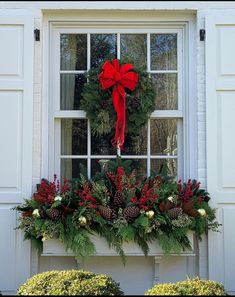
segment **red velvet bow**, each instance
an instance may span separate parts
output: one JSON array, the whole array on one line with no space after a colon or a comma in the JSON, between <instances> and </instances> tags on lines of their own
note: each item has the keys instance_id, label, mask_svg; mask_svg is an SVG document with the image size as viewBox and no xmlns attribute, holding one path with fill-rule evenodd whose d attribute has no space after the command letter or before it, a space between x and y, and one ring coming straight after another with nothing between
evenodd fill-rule
<instances>
[{"instance_id":1,"label":"red velvet bow","mask_svg":"<svg viewBox=\"0 0 235 297\"><path fill-rule=\"evenodd\" d=\"M120 67L119 60L113 58L112 64L107 60L102 67L102 71L99 75L99 79L101 84L101 88L104 90L113 87L112 96L113 103L115 110L117 114L116 126L116 130L114 139L112 140L112 144L117 147L123 148L126 122L126 97L125 88L126 88L132 91L136 88L138 81L138 74L132 71L133 65L131 64L125 64Z\"/></svg>"}]
</instances>

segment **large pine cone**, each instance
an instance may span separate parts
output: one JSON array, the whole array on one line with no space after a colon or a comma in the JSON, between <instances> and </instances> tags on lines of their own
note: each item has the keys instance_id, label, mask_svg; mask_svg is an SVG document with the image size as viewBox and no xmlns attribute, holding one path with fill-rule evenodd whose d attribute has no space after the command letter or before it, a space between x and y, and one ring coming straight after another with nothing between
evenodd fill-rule
<instances>
[{"instance_id":1,"label":"large pine cone","mask_svg":"<svg viewBox=\"0 0 235 297\"><path fill-rule=\"evenodd\" d=\"M130 206L123 209L123 215L125 219L129 222L135 221L133 220L139 215L140 211L138 207L136 206Z\"/></svg>"},{"instance_id":2,"label":"large pine cone","mask_svg":"<svg viewBox=\"0 0 235 297\"><path fill-rule=\"evenodd\" d=\"M173 219L177 219L181 214L182 216L183 211L182 208L178 207L174 207L176 208L173 208L169 210L168 211L167 213L170 218Z\"/></svg>"},{"instance_id":3,"label":"large pine cone","mask_svg":"<svg viewBox=\"0 0 235 297\"><path fill-rule=\"evenodd\" d=\"M125 205L124 198L124 194L122 192L118 191L117 191L114 196L113 203L112 203L114 207L123 207Z\"/></svg>"},{"instance_id":4,"label":"large pine cone","mask_svg":"<svg viewBox=\"0 0 235 297\"><path fill-rule=\"evenodd\" d=\"M106 219L111 220L113 216L113 210L106 206L99 205L98 208L99 211L101 216Z\"/></svg>"},{"instance_id":5,"label":"large pine cone","mask_svg":"<svg viewBox=\"0 0 235 297\"><path fill-rule=\"evenodd\" d=\"M58 209L50 208L52 209L47 209L46 212L47 215L50 219L55 220L59 219L61 215L60 211Z\"/></svg>"}]
</instances>

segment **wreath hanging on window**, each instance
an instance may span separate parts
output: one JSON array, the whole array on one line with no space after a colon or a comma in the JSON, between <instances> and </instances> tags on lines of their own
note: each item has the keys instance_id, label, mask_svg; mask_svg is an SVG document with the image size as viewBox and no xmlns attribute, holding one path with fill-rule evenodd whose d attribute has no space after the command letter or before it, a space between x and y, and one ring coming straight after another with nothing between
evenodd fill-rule
<instances>
[{"instance_id":1,"label":"wreath hanging on window","mask_svg":"<svg viewBox=\"0 0 235 297\"><path fill-rule=\"evenodd\" d=\"M112 138L112 142L113 146L123 148L125 135L131 137L139 136L141 129L146 123L151 113L155 108L155 90L153 84L152 79L148 73L133 67L131 63L126 63L117 59L111 61L107 60L98 68L87 71L87 80L82 93L81 108L85 110L91 126L91 133L95 136Z\"/></svg>"}]
</instances>

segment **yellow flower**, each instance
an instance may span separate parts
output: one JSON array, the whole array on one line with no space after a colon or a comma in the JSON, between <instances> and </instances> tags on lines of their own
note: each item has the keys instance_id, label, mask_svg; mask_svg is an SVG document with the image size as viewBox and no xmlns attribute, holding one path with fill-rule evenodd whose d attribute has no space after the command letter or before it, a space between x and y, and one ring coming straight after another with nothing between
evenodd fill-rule
<instances>
[{"instance_id":1,"label":"yellow flower","mask_svg":"<svg viewBox=\"0 0 235 297\"><path fill-rule=\"evenodd\" d=\"M56 196L54 199L54 201L61 201L62 199L62 197L60 196Z\"/></svg>"},{"instance_id":2,"label":"yellow flower","mask_svg":"<svg viewBox=\"0 0 235 297\"><path fill-rule=\"evenodd\" d=\"M167 198L169 199L168 200L173 203L174 199L175 198L171 196Z\"/></svg>"},{"instance_id":3,"label":"yellow flower","mask_svg":"<svg viewBox=\"0 0 235 297\"><path fill-rule=\"evenodd\" d=\"M40 217L40 214L38 209L35 209L32 214L32 215L36 217Z\"/></svg>"}]
</instances>

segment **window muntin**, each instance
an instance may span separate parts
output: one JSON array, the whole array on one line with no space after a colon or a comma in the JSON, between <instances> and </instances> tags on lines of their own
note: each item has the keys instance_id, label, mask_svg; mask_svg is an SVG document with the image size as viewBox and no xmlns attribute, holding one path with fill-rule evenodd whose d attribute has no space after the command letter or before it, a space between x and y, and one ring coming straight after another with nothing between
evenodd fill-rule
<instances>
[{"instance_id":1,"label":"window muntin","mask_svg":"<svg viewBox=\"0 0 235 297\"><path fill-rule=\"evenodd\" d=\"M151 170L159 170L164 163L171 173L178 177L182 176L183 132L183 103L186 98L182 98L183 90L183 46L182 29L157 29L145 32L136 30L113 32L104 33L104 31L98 29L80 33L73 29L65 33L61 28L57 35L57 46L59 53L54 71L59 72L60 82L54 89L54 119L55 129L54 164L55 172L60 172L61 177L78 177L79 169L75 169L80 163L87 167L89 177L100 167L103 160L116 158L116 152L111 146L110 141L92 136L89 129L89 124L85 117L85 113L79 109L82 87L85 81L84 76L85 72L93 66L97 66L108 58L124 58L129 59L146 70L152 75L156 89L156 109L151 116L150 120L143 129L141 136L137 139L130 139L126 138L124 151L122 153L122 159L131 159L139 172L150 174ZM65 121L71 129L65 133ZM60 101L58 105L58 94ZM162 131L157 130L163 127ZM79 128L82 135L79 135Z\"/></svg>"}]
</instances>

